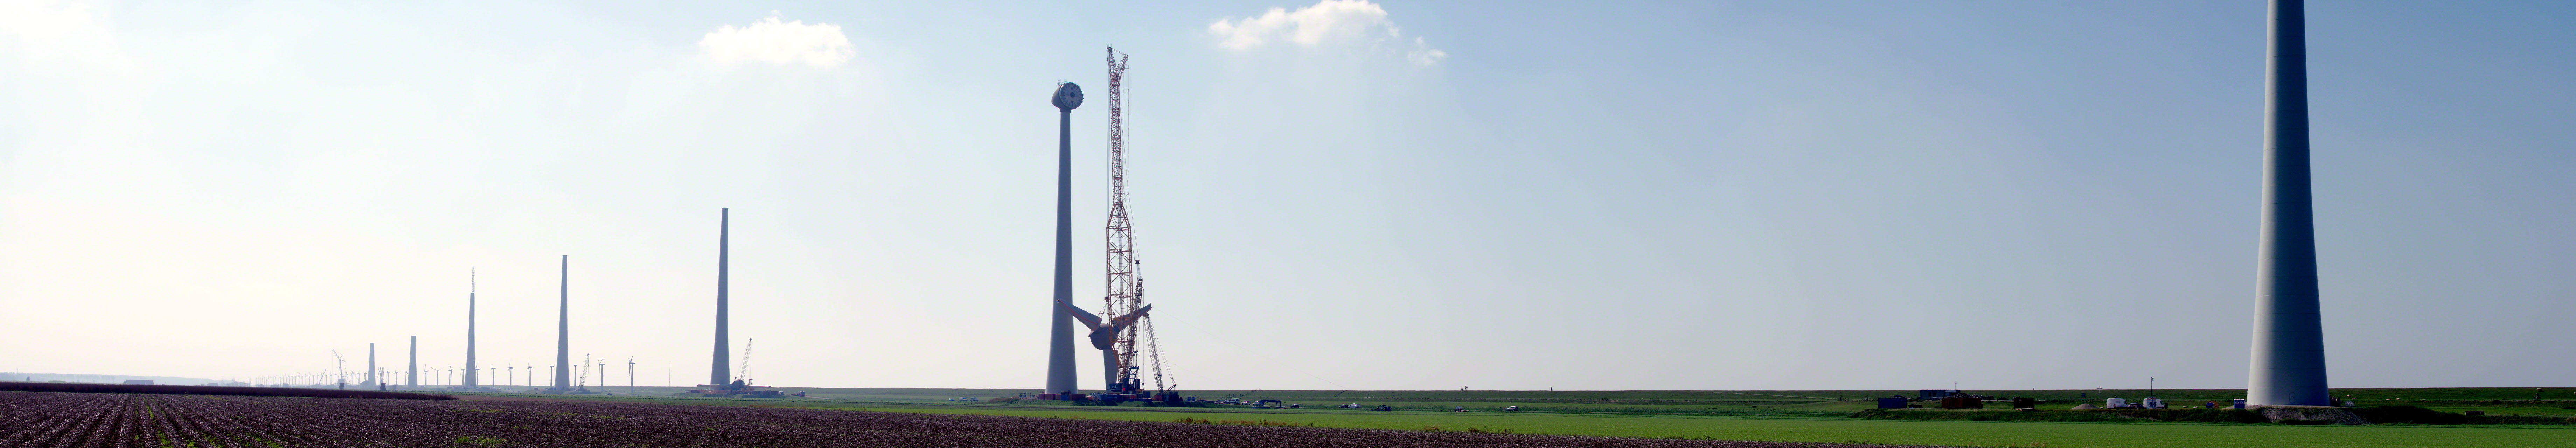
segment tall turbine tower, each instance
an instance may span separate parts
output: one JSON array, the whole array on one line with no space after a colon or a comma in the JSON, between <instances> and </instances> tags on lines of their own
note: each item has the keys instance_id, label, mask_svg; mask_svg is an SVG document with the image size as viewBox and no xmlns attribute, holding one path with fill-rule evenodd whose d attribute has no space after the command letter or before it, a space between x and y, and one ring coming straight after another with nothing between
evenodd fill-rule
<instances>
[{"instance_id":1,"label":"tall turbine tower","mask_svg":"<svg viewBox=\"0 0 2576 448\"><path fill-rule=\"evenodd\" d=\"M468 332L466 368L463 385L470 389L478 387L477 374L479 370L476 360L476 329L475 325L476 311L476 289L477 275L473 269L469 267L469 325Z\"/></svg>"},{"instance_id":2,"label":"tall turbine tower","mask_svg":"<svg viewBox=\"0 0 2576 448\"><path fill-rule=\"evenodd\" d=\"M406 386L410 389L416 389L419 384L419 369L417 361L417 336L410 336L410 352L408 366L406 374Z\"/></svg>"},{"instance_id":3,"label":"tall turbine tower","mask_svg":"<svg viewBox=\"0 0 2576 448\"><path fill-rule=\"evenodd\" d=\"M369 342L368 365L366 372L366 379L360 384L365 385L373 385L379 383L379 378L376 372L376 343Z\"/></svg>"},{"instance_id":4,"label":"tall turbine tower","mask_svg":"<svg viewBox=\"0 0 2576 448\"><path fill-rule=\"evenodd\" d=\"M2266 105L2265 166L2261 234L2259 242L2257 293L2247 397L2248 405L2331 406L2328 390L2323 347L2311 196L2304 43L2304 8L2301 0L2274 0L2271 6L2270 51Z\"/></svg>"},{"instance_id":5,"label":"tall turbine tower","mask_svg":"<svg viewBox=\"0 0 2576 448\"><path fill-rule=\"evenodd\" d=\"M718 276L717 280L714 345L712 366L709 384L720 385L728 383L729 364L728 306L729 272L729 208L720 208L720 235Z\"/></svg>"},{"instance_id":6,"label":"tall turbine tower","mask_svg":"<svg viewBox=\"0 0 2576 448\"><path fill-rule=\"evenodd\" d=\"M1070 219L1070 111L1081 105L1083 97L1079 86L1070 82L1060 84L1053 96L1051 104L1060 109L1059 193L1056 232L1054 285L1053 300L1049 308L1050 331L1049 356L1046 393L1073 394L1077 385L1071 317L1067 308L1071 306L1072 286Z\"/></svg>"},{"instance_id":7,"label":"tall turbine tower","mask_svg":"<svg viewBox=\"0 0 2576 448\"><path fill-rule=\"evenodd\" d=\"M559 331L557 368L553 372L554 381L553 390L567 390L571 381L570 375L568 351L568 255L561 257L559 284Z\"/></svg>"}]
</instances>

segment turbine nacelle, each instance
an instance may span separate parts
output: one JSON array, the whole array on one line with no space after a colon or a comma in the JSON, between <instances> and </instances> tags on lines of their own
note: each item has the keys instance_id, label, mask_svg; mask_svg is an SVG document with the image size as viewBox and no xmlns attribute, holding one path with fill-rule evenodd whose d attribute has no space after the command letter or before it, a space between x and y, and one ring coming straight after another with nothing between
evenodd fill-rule
<instances>
[{"instance_id":1,"label":"turbine nacelle","mask_svg":"<svg viewBox=\"0 0 2576 448\"><path fill-rule=\"evenodd\" d=\"M1081 89L1075 83L1063 82L1051 97L1051 104L1063 111L1069 111L1079 107L1082 103L1084 98Z\"/></svg>"}]
</instances>

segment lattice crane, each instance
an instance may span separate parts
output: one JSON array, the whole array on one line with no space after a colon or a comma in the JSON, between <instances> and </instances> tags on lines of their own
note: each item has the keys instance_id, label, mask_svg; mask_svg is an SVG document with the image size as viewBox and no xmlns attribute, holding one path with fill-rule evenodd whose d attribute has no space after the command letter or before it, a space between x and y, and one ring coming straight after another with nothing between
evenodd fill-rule
<instances>
[{"instance_id":1,"label":"lattice crane","mask_svg":"<svg viewBox=\"0 0 2576 448\"><path fill-rule=\"evenodd\" d=\"M1129 320L1136 324L1118 329L1112 350L1117 378L1111 378L1114 393L1134 393L1143 387L1136 377L1139 338L1146 341L1145 350L1159 350L1153 341L1149 314L1142 314L1149 309L1141 299L1142 282L1137 273L1139 263L1135 257L1135 240L1126 202L1123 118L1124 74L1128 57L1110 47L1107 51L1108 85L1107 91L1109 194L1109 207L1106 226L1106 250L1104 311L1108 320ZM1153 365L1157 391L1164 390L1158 352L1147 355Z\"/></svg>"},{"instance_id":2,"label":"lattice crane","mask_svg":"<svg viewBox=\"0 0 2576 448\"><path fill-rule=\"evenodd\" d=\"M752 345L757 339L747 339L745 344L741 361L739 367L739 371L735 379L747 385L752 382L747 378L748 367L751 359L752 349Z\"/></svg>"}]
</instances>

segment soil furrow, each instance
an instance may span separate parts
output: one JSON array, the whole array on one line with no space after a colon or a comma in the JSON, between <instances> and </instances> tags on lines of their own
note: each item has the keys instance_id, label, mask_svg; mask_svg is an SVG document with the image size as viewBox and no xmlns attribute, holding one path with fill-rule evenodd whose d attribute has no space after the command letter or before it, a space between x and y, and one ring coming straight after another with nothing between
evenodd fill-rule
<instances>
[{"instance_id":1,"label":"soil furrow","mask_svg":"<svg viewBox=\"0 0 2576 448\"><path fill-rule=\"evenodd\" d=\"M69 446L77 442L91 429L102 424L104 419L111 415L114 406L126 398L122 395L102 395L88 405L82 408L60 423L47 428L27 440L24 446Z\"/></svg>"}]
</instances>

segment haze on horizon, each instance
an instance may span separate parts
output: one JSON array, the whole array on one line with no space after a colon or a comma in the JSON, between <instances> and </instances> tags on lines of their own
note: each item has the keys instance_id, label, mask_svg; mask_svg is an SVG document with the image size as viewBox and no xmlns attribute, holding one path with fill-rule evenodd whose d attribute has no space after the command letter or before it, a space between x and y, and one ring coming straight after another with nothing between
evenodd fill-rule
<instances>
[{"instance_id":1,"label":"haze on horizon","mask_svg":"<svg viewBox=\"0 0 2576 448\"><path fill-rule=\"evenodd\" d=\"M0 0L0 309L0 371L247 379L330 369L335 348L358 366L370 341L397 367L405 337L419 335L424 367L461 365L467 270L480 271L482 364L541 367L553 358L557 256L570 256L573 357L636 358L642 385L695 384L707 371L719 206L733 208L733 336L755 339L750 377L787 386L1039 388L1051 259L1056 82L1101 83L1103 45L1130 53L1130 203L1166 363L1182 389L2007 389L2244 387L2258 207L2264 14L2262 2L1694 2L1619 4L1361 1L1182 2L1126 5L1023 3L156 2ZM2311 102L2328 369L2335 387L2564 386L2576 360L2545 347L2575 337L2576 194L2576 5L2564 2L2337 2L2309 5ZM1104 188L1102 103L1075 110L1076 296L1097 308ZM1082 385L1097 387L1097 352L1084 349Z\"/></svg>"}]
</instances>

